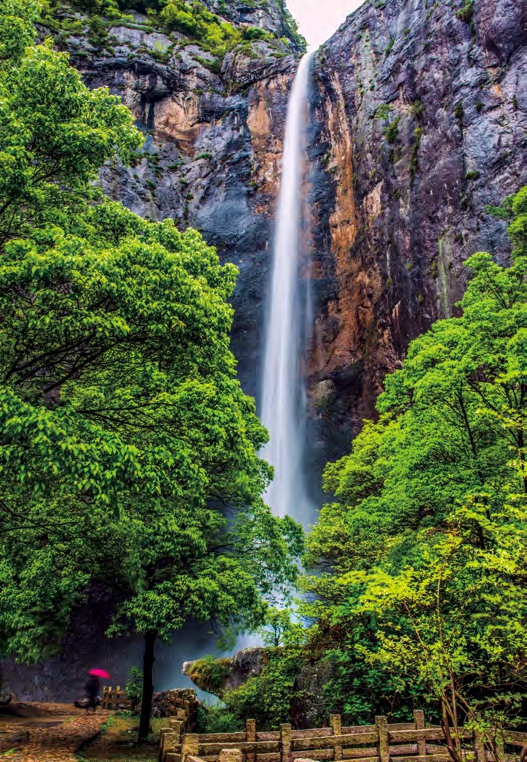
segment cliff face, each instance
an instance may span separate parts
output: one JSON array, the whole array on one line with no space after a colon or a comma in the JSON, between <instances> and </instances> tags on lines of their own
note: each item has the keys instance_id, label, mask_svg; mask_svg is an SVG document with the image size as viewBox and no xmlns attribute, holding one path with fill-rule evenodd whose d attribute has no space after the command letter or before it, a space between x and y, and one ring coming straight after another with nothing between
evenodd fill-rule
<instances>
[{"instance_id":1,"label":"cliff face","mask_svg":"<svg viewBox=\"0 0 527 762\"><path fill-rule=\"evenodd\" d=\"M312 154L312 231L314 246L312 273L317 308L313 340L307 369L313 425L318 424L319 445L326 456L339 456L363 416L370 415L384 375L396 367L410 340L429 327L433 320L453 314L468 274L462 263L470 254L484 249L506 257L508 249L504 223L486 214L487 204L497 205L527 181L526 143L527 111L527 62L525 53L527 8L523 0L391 0L365 3L319 51L314 73Z\"/></svg>"},{"instance_id":2,"label":"cliff face","mask_svg":"<svg viewBox=\"0 0 527 762\"><path fill-rule=\"evenodd\" d=\"M306 368L309 404L308 433L313 491L318 487L322 464L343 454L363 417L372 415L384 376L398 365L410 341L438 318L452 314L468 276L462 262L477 249L508 253L504 222L485 214L488 203L496 205L527 181L525 128L527 107L525 50L527 13L523 0L367 0L320 50L314 64L310 132L311 281L313 289L313 332ZM89 35L70 35L64 43L90 86L106 85L130 107L147 140L134 168L108 167L102 175L103 190L143 216L155 219L172 216L180 227L195 226L218 250L221 258L239 266L233 346L245 392L258 396L263 344L263 307L268 281L275 200L278 188L287 97L296 66L294 34L282 0L239 2L208 0L203 5L238 27L259 27L276 37L239 45L221 61L179 33L164 34L147 29L145 17L135 13L132 22L114 22L104 45L92 43Z\"/></svg>"},{"instance_id":3,"label":"cliff face","mask_svg":"<svg viewBox=\"0 0 527 762\"><path fill-rule=\"evenodd\" d=\"M276 35L274 39L246 42L229 51L222 60L176 31L168 35L148 28L146 16L134 12L132 21L114 22L103 44L96 45L87 34L69 35L61 40L89 87L107 86L112 93L119 95L135 116L137 125L145 134L145 143L133 167L110 166L100 176L103 190L141 216L153 219L173 218L180 228L196 227L218 251L222 260L234 262L241 270L234 302L236 317L233 335L233 349L239 361L239 373L246 392L257 395L258 350L261 345L262 309L265 292L269 241L279 177L287 99L296 64L295 45L279 39L289 28L280 0L264 3L223 3L219 0L209 0L205 5L238 27L258 27Z\"/></svg>"}]
</instances>

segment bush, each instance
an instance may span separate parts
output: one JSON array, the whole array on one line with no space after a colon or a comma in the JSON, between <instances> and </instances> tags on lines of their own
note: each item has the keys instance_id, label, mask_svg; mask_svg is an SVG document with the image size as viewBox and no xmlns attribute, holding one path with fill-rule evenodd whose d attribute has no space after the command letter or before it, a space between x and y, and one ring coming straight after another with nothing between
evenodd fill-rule
<instances>
[{"instance_id":1,"label":"bush","mask_svg":"<svg viewBox=\"0 0 527 762\"><path fill-rule=\"evenodd\" d=\"M463 21L470 24L474 14L474 0L467 0L461 9L455 14L458 19Z\"/></svg>"},{"instance_id":2,"label":"bush","mask_svg":"<svg viewBox=\"0 0 527 762\"><path fill-rule=\"evenodd\" d=\"M270 33L263 29L258 27L246 27L243 31L243 35L244 39L252 41L257 40L265 39L269 39L273 36Z\"/></svg>"},{"instance_id":3,"label":"bush","mask_svg":"<svg viewBox=\"0 0 527 762\"><path fill-rule=\"evenodd\" d=\"M201 659L197 660L192 666L192 670L189 674L190 679L195 682L199 682L203 689L211 693L217 693L221 688L222 682L230 675L231 663L230 659L216 659L212 655L208 655Z\"/></svg>"},{"instance_id":4,"label":"bush","mask_svg":"<svg viewBox=\"0 0 527 762\"><path fill-rule=\"evenodd\" d=\"M132 712L139 705L142 699L142 694L143 674L138 667L132 667L129 674L128 680L126 684L126 691L128 699L132 702Z\"/></svg>"},{"instance_id":5,"label":"bush","mask_svg":"<svg viewBox=\"0 0 527 762\"><path fill-rule=\"evenodd\" d=\"M292 700L301 700L300 692L294 690L296 678L301 668L305 656L302 647L291 646L289 647L271 648L267 649L266 654L267 661L260 675L251 678L238 688L226 694L224 700L230 713L235 717L242 719L251 717L256 720L257 726L263 730L274 730L279 728L280 724L290 721Z\"/></svg>"},{"instance_id":6,"label":"bush","mask_svg":"<svg viewBox=\"0 0 527 762\"><path fill-rule=\"evenodd\" d=\"M387 142L391 144L395 143L399 133L399 128L400 116L397 116L389 125L386 131L386 138Z\"/></svg>"},{"instance_id":7,"label":"bush","mask_svg":"<svg viewBox=\"0 0 527 762\"><path fill-rule=\"evenodd\" d=\"M227 22L223 22L218 16L208 11L202 4L197 2L187 3L183 0L170 0L156 18L169 30L176 30L196 40L203 47L218 55L222 55L229 49L242 40L242 32Z\"/></svg>"},{"instance_id":8,"label":"bush","mask_svg":"<svg viewBox=\"0 0 527 762\"><path fill-rule=\"evenodd\" d=\"M201 705L198 710L198 723L197 732L202 733L226 733L237 732L243 730L245 726L245 722L233 713L223 704L216 704L214 705Z\"/></svg>"}]
</instances>

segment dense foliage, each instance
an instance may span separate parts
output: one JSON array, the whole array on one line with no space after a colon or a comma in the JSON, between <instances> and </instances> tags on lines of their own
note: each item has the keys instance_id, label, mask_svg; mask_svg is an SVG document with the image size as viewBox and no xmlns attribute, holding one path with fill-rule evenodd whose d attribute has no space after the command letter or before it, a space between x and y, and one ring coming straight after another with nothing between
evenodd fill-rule
<instances>
[{"instance_id":1,"label":"dense foliage","mask_svg":"<svg viewBox=\"0 0 527 762\"><path fill-rule=\"evenodd\" d=\"M304 663L306 654L302 643L303 637L295 642L290 642L285 646L269 646L262 657L263 663L259 674L251 676L237 688L230 690L224 690L223 683L230 675L232 664L230 659L217 659L206 657L195 662L189 676L199 687L222 698L222 704L207 709L200 718L201 732L231 732L242 728L246 718L255 719L258 729L277 730L281 723L290 722L295 702L300 706L303 698L296 686L297 677Z\"/></svg>"},{"instance_id":2,"label":"dense foliage","mask_svg":"<svg viewBox=\"0 0 527 762\"><path fill-rule=\"evenodd\" d=\"M526 453L527 367L527 191L524 187L499 213L510 218L509 233L513 243L511 267L499 267L488 253L477 253L466 262L473 274L461 304L462 316L436 322L430 331L411 343L403 368L386 378L385 391L378 400L379 422L367 421L353 444L352 453L325 469L325 486L337 499L324 507L309 540L306 564L318 573L304 579L304 587L311 599L304 612L315 621L310 632L312 649L332 656L338 674L328 688L331 708L342 711L352 721L365 721L380 710L396 717L407 715L413 704L426 704L441 717L448 731L462 721L481 724L483 730L514 722L526 694L527 636L524 626L527 614L527 480ZM452 756L459 760L461 751L452 740Z\"/></svg>"},{"instance_id":3,"label":"dense foliage","mask_svg":"<svg viewBox=\"0 0 527 762\"><path fill-rule=\"evenodd\" d=\"M272 472L256 453L268 436L255 415L254 401L242 394L228 341L233 311L227 301L235 284L235 267L220 265L217 255L194 230L178 233L171 221L148 223L100 195L93 183L104 160L118 156L123 160L142 142L129 113L107 90L88 91L65 57L47 45L32 45L33 23L41 9L35 1L7 0L0 10L0 164L0 249L0 476L0 649L21 659L38 659L58 646L74 607L85 598L93 581L106 581L120 591L120 602L110 632L134 631L145 635L143 712L148 713L156 637L166 640L190 617L231 627L254 628L266 619L265 597L272 590L287 589L297 572L294 557L300 550L300 530L290 519L275 519L261 498ZM140 733L148 732L148 714L144 714Z\"/></svg>"}]
</instances>

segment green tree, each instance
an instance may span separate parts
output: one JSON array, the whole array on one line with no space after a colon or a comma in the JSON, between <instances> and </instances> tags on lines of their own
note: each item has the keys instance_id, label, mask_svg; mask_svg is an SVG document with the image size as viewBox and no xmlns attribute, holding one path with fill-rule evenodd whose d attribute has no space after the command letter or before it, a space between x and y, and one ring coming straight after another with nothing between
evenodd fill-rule
<instances>
[{"instance_id":1,"label":"green tree","mask_svg":"<svg viewBox=\"0 0 527 762\"><path fill-rule=\"evenodd\" d=\"M190 617L240 629L261 625L267 608L264 599L274 586L287 588L298 572L294 560L301 547L301 530L290 519L275 519L261 499L272 471L256 454L268 436L256 417L253 400L244 395L236 378L236 364L228 345L233 311L228 301L235 284L236 268L220 264L216 253L193 229L180 234L171 221L150 224L99 195L92 184L102 163L115 156L124 160L141 141L127 110L105 90L88 91L63 55L48 46L29 45L22 51L16 45L0 76L0 100L5 106L0 158L5 169L0 187L1 260L0 265L0 472L3 484L0 499L0 640L4 651L23 659L37 659L58 646L74 606L84 599L92 581L105 580L118 588L123 599L110 630L141 632L145 641L140 737L148 734L155 641L168 638ZM24 14L14 0L0 10L0 45L11 46L5 13L17 16L30 42L32 15Z\"/></svg>"},{"instance_id":2,"label":"green tree","mask_svg":"<svg viewBox=\"0 0 527 762\"><path fill-rule=\"evenodd\" d=\"M100 194L93 184L103 163L117 155L126 162L142 141L140 133L133 127L131 112L104 88L92 91L85 87L79 74L70 66L67 55L55 52L48 44L27 46L34 34L30 19L36 15L35 4L11 1L0 10L0 230L0 247L15 236L24 235L29 229L51 223L68 229L72 218L83 213L87 203L96 200ZM12 14L20 7L24 8L19 15L15 24ZM12 36L13 27L16 31L15 42Z\"/></svg>"},{"instance_id":3,"label":"green tree","mask_svg":"<svg viewBox=\"0 0 527 762\"><path fill-rule=\"evenodd\" d=\"M271 607L267 613L265 626L260 630L260 634L265 644L276 648L285 645L299 645L303 643L305 639L305 630L303 626L297 622L293 621L290 609Z\"/></svg>"},{"instance_id":4,"label":"green tree","mask_svg":"<svg viewBox=\"0 0 527 762\"><path fill-rule=\"evenodd\" d=\"M500 215L510 217L509 234L513 243L511 267L499 267L487 253L479 253L467 260L473 276L461 303L462 317L436 322L428 333L411 343L403 368L386 379L385 391L378 400L379 422L367 422L354 443L351 454L326 468L325 483L337 501L324 507L317 526L309 538L306 563L320 573L304 579L304 588L316 598L304 610L316 620L311 631L312 646L331 652L339 670L339 707L355 720L382 707L395 714L425 700L440 710L446 728L455 727L460 714L495 729L515 709L524 694L525 645L521 632L525 609L524 583L526 466L527 338L526 276L527 262L527 188L505 203ZM460 751L452 739L452 755Z\"/></svg>"},{"instance_id":5,"label":"green tree","mask_svg":"<svg viewBox=\"0 0 527 762\"><path fill-rule=\"evenodd\" d=\"M463 719L465 727L478 729L495 753L504 728L519 723L526 694L527 640L524 624L527 613L526 581L527 577L527 505L524 495L504 495L503 507L490 509L485 495L468 499L466 504L453 511L442 531L424 529L417 537L413 561L396 574L379 570L350 576L349 583L361 586L363 590L357 610L368 616L376 616L378 645L374 649L365 647L362 652L366 662L390 675L394 684L404 691L416 681L422 685L425 698L432 706L438 706L451 757L458 762L463 759L462 744L458 732ZM479 537L485 537L485 547L480 546Z\"/></svg>"}]
</instances>

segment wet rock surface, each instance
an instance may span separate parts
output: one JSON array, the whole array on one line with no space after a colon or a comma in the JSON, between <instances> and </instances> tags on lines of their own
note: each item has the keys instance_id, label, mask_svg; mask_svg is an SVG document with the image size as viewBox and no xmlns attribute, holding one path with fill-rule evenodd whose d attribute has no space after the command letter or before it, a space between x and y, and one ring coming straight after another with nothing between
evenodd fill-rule
<instances>
[{"instance_id":1,"label":"wet rock surface","mask_svg":"<svg viewBox=\"0 0 527 762\"><path fill-rule=\"evenodd\" d=\"M210 682L208 670L200 671L197 662L184 662L183 667L183 674L187 675L197 687L220 697L244 684L249 679L260 675L266 663L266 647L248 647L237 652L231 657L216 661L220 668L221 679L213 685Z\"/></svg>"},{"instance_id":2,"label":"wet rock surface","mask_svg":"<svg viewBox=\"0 0 527 762\"><path fill-rule=\"evenodd\" d=\"M496 205L527 182L526 141L527 113L526 4L520 0L452 0L444 4L429 0L383 0L362 5L319 52L315 66L310 154L313 164L311 184L313 257L311 275L315 293L315 324L307 370L312 424L321 457L339 457L364 416L370 416L384 376L398 365L410 340L429 327L433 320L454 314L468 274L462 262L479 249L494 252L500 261L506 260L509 249L504 222L486 214L487 205Z\"/></svg>"}]
</instances>

